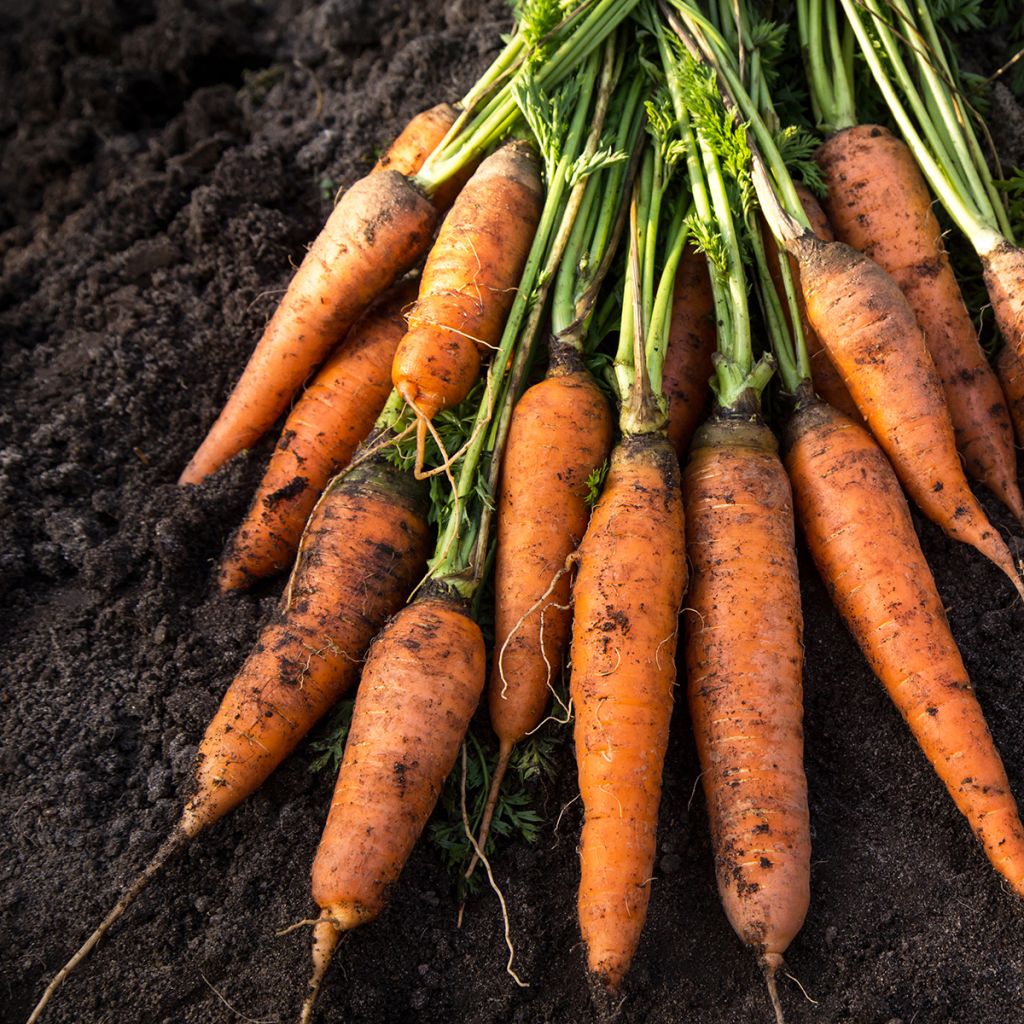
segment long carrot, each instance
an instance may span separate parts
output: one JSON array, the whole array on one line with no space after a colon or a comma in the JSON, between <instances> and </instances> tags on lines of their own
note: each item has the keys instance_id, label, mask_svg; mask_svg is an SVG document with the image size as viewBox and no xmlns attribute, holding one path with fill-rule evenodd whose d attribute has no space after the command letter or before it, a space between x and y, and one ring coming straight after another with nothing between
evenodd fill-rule
<instances>
[{"instance_id":1,"label":"long carrot","mask_svg":"<svg viewBox=\"0 0 1024 1024\"><path fill-rule=\"evenodd\" d=\"M504 455L498 502L495 571L495 645L489 692L490 721L499 741L499 752L475 845L486 851L491 822L514 746L540 725L565 654L570 625L568 559L583 537L589 516L588 500L612 447L613 423L609 404L585 365L585 341L600 286L610 266L624 221L623 212L631 175L621 161L581 180L570 191L530 305L538 318L552 289L547 375L527 391L514 409ZM603 135L609 104L620 114L614 145L624 153L639 134L644 84L639 75L628 76L612 94L621 55L611 43L606 48L598 80L595 66L581 83L576 112L557 164L546 176L553 184L544 208L555 201L572 163L593 159ZM465 872L469 877L476 865L476 856ZM590 92L597 94L591 111Z\"/></svg>"},{"instance_id":2,"label":"long carrot","mask_svg":"<svg viewBox=\"0 0 1024 1024\"><path fill-rule=\"evenodd\" d=\"M416 263L431 243L438 211L397 171L384 171L364 177L345 192L298 269L222 412L179 479L180 484L197 484L239 452L251 446L274 424L303 382L376 297Z\"/></svg>"},{"instance_id":3,"label":"long carrot","mask_svg":"<svg viewBox=\"0 0 1024 1024\"><path fill-rule=\"evenodd\" d=\"M29 1020L35 1022L56 990L172 855L256 790L339 696L355 682L362 656L379 628L402 604L424 568L430 532L421 489L407 476L378 460L370 460L332 483L309 524L299 564L277 614L263 631L253 651L230 686L200 744L193 791L178 822L156 856L85 943L51 981Z\"/></svg>"},{"instance_id":4,"label":"long carrot","mask_svg":"<svg viewBox=\"0 0 1024 1024\"><path fill-rule=\"evenodd\" d=\"M668 436L681 462L686 457L692 437L707 409L709 398L708 382L712 375L716 325L713 294L705 257L688 244L681 259L674 287L668 342L664 365L662 386L668 405Z\"/></svg>"},{"instance_id":5,"label":"long carrot","mask_svg":"<svg viewBox=\"0 0 1024 1024\"><path fill-rule=\"evenodd\" d=\"M1005 772L949 627L943 605L921 549L900 486L885 456L862 429L823 403L810 402L796 414L788 426L786 464L793 482L799 517L810 551L838 610L955 803L970 824L991 863L1018 895L1024 896L1024 832Z\"/></svg>"},{"instance_id":6,"label":"long carrot","mask_svg":"<svg viewBox=\"0 0 1024 1024\"><path fill-rule=\"evenodd\" d=\"M693 570L686 614L686 661L690 709L708 807L719 892L729 921L744 943L756 952L775 1004L774 980L784 954L804 922L810 899L810 834L802 732L802 623L791 492L772 434L762 423L746 418L715 416L698 432L685 473L687 553Z\"/></svg>"},{"instance_id":7,"label":"long carrot","mask_svg":"<svg viewBox=\"0 0 1024 1024\"><path fill-rule=\"evenodd\" d=\"M860 124L831 135L815 156L829 188L827 207L837 238L872 258L892 276L908 299L940 378L952 421L957 446L968 474L986 485L1020 520L1024 518L1024 506L1018 485L1012 428L1000 384L978 342L977 334L952 270L927 186L908 147L883 127Z\"/></svg>"},{"instance_id":8,"label":"long carrot","mask_svg":"<svg viewBox=\"0 0 1024 1024\"><path fill-rule=\"evenodd\" d=\"M303 529L329 478L348 463L358 444L368 435L391 390L390 371L392 358L405 329L404 311L415 297L416 281L411 279L396 286L392 292L361 317L300 398L288 416L281 437L244 520L229 541L221 562L218 579L222 591L244 588L260 578L279 572L292 565Z\"/></svg>"},{"instance_id":9,"label":"long carrot","mask_svg":"<svg viewBox=\"0 0 1024 1024\"><path fill-rule=\"evenodd\" d=\"M700 163L690 174L705 235L720 238L719 258L712 263L720 323L715 364L715 410L694 439L684 477L687 549L692 575L684 616L689 703L707 803L720 899L734 931L758 958L778 1024L784 1019L775 981L786 951L804 923L810 900L810 821L803 761L802 704L802 619L791 494L773 435L760 418L761 395L774 370L769 356L755 359L741 246L746 239L754 257L769 336L799 328L799 308L784 317L757 220L740 214L729 201L724 175L735 174L736 162L722 156L747 149L746 132L718 101L711 72L689 55L677 55L662 28L659 44L679 120L685 124L692 111ZM804 352L804 372L811 372Z\"/></svg>"},{"instance_id":10,"label":"long carrot","mask_svg":"<svg viewBox=\"0 0 1024 1024\"><path fill-rule=\"evenodd\" d=\"M409 325L394 358L392 377L395 388L419 417L421 438L428 420L464 399L479 375L481 356L496 347L541 213L542 191L536 153L528 143L512 142L487 158L464 186L442 226L423 271L418 299L409 316Z\"/></svg>"},{"instance_id":11,"label":"long carrot","mask_svg":"<svg viewBox=\"0 0 1024 1024\"><path fill-rule=\"evenodd\" d=\"M439 796L442 783L452 769L484 684L486 657L483 636L456 592L435 587L401 611L375 641L366 663L330 813L312 869L313 897L322 909L314 932L313 955L314 972L300 1020L307 1022L334 950L343 933L378 916L389 887L396 881Z\"/></svg>"}]
</instances>

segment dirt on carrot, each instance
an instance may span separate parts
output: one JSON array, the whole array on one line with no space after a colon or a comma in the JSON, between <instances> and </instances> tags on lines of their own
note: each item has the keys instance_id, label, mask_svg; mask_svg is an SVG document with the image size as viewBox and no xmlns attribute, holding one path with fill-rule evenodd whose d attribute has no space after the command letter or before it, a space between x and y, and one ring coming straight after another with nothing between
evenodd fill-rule
<instances>
[{"instance_id":1,"label":"dirt on carrot","mask_svg":"<svg viewBox=\"0 0 1024 1024\"><path fill-rule=\"evenodd\" d=\"M22 125L0 145L2 281L0 285L0 514L1 666L0 774L0 1020L23 1024L57 934L84 933L170 825L204 725L277 601L283 580L228 599L210 586L211 569L254 492L276 440L270 436L198 491L179 491L173 480L228 391L278 296L259 293L287 284L289 260L317 233L337 188L356 179L418 109L467 87L494 52L489 46L508 25L505 0L418 5L325 3L186 5L175 2L131 5L5 6L0 74L0 125ZM801 552L806 654L806 753L815 849L811 914L786 959L816 1005L783 979L788 1024L945 1024L967 1014L974 1024L1008 1024L1024 1002L1024 914L1005 891L830 605L809 558ZM307 770L312 756L303 745L255 796L195 844L79 973L72 999L51 1006L48 1024L101 1024L119 1011L156 1024L218 1024L243 1018L290 1021L308 968L308 943L274 935L309 905L309 874L333 782ZM489 891L469 900L459 931L456 887L428 842L417 848L378 923L351 935L322 998L332 1017L394 1024L442 1019L454 1024L593 1020L574 910L580 817L571 744L564 745L554 781L532 790L543 824L539 843L506 846L496 870L515 914L518 962L532 988L518 991L506 974L500 919ZM683 1012L708 1024L764 1022L764 995L753 958L741 957L718 900L695 752L680 699L671 729L649 916L627 986L623 1022L675 1024ZM1024 783L1024 724L1018 714L1024 615L994 568L915 513L915 525L1014 789ZM982 496L993 522L1018 545L1022 537L992 497Z\"/></svg>"}]
</instances>

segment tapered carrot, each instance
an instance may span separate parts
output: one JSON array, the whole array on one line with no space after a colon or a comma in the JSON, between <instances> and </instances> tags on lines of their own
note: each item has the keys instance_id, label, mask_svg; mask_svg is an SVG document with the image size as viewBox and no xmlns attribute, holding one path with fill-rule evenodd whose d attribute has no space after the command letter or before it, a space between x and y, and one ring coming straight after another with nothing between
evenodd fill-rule
<instances>
[{"instance_id":1,"label":"tapered carrot","mask_svg":"<svg viewBox=\"0 0 1024 1024\"><path fill-rule=\"evenodd\" d=\"M971 544L1003 570L1021 594L1024 590L1011 554L968 487L956 450L952 426L937 374L912 311L896 283L876 263L842 243L822 243L808 233L789 243L800 264L800 279L810 321L824 343L876 438L885 450L905 487L923 512L953 538Z\"/></svg>"},{"instance_id":2,"label":"tapered carrot","mask_svg":"<svg viewBox=\"0 0 1024 1024\"><path fill-rule=\"evenodd\" d=\"M788 426L786 464L792 479L799 518L811 552L837 609L956 804L967 819L992 864L1018 895L1024 896L1024 831L999 754L992 740L962 660L949 629L943 605L921 550L902 491L887 459L865 431L825 404L813 402L798 411Z\"/></svg>"},{"instance_id":3,"label":"tapered carrot","mask_svg":"<svg viewBox=\"0 0 1024 1024\"><path fill-rule=\"evenodd\" d=\"M674 286L668 341L663 372L662 387L668 406L668 436L680 460L685 459L693 434L707 409L710 394L708 384L712 374L716 327L713 295L705 257L688 245L681 258Z\"/></svg>"},{"instance_id":4,"label":"tapered carrot","mask_svg":"<svg viewBox=\"0 0 1024 1024\"><path fill-rule=\"evenodd\" d=\"M486 658L482 633L455 592L434 587L396 616L374 643L366 663L327 823L313 867L313 897L322 909L313 944L314 972L300 1020L309 1021L315 999L340 937L346 931L375 918L382 908L388 890L397 880L438 799L442 783L452 769L484 685Z\"/></svg>"},{"instance_id":5,"label":"tapered carrot","mask_svg":"<svg viewBox=\"0 0 1024 1024\"><path fill-rule=\"evenodd\" d=\"M580 791L586 813L580 841L581 876L578 906L589 971L610 994L619 991L638 945L651 892L662 770L673 702L677 617L686 583L682 504L677 456L663 434L626 437L615 450L603 491L579 551L578 575L573 589L572 666L570 690L576 715L574 731Z\"/></svg>"},{"instance_id":6,"label":"tapered carrot","mask_svg":"<svg viewBox=\"0 0 1024 1024\"><path fill-rule=\"evenodd\" d=\"M564 571L565 562L583 538L589 516L587 501L590 476L602 467L611 449L613 425L607 401L572 349L566 351L545 380L529 389L516 407L509 432L499 497L497 550L495 568L495 645L489 697L490 721L500 743L494 797L514 746L540 723L563 660L570 625L569 602L570 576ZM482 848L488 836L482 825L479 842Z\"/></svg>"},{"instance_id":7,"label":"tapered carrot","mask_svg":"<svg viewBox=\"0 0 1024 1024\"><path fill-rule=\"evenodd\" d=\"M933 212L931 196L909 148L882 126L861 125L834 134L821 146L816 157L830 191L826 204L837 238L872 258L892 276L906 297L925 336L926 344L941 380L954 429L955 439L968 475L985 484L1019 519L1024 519L1024 509L1018 484L1012 428L1000 384L979 344L975 327L965 306L942 240L942 230Z\"/></svg>"},{"instance_id":8,"label":"tapered carrot","mask_svg":"<svg viewBox=\"0 0 1024 1024\"><path fill-rule=\"evenodd\" d=\"M1002 241L981 256L984 272L984 279L999 329L1005 341L1020 357L1024 359L1024 251L1007 241Z\"/></svg>"},{"instance_id":9,"label":"tapered carrot","mask_svg":"<svg viewBox=\"0 0 1024 1024\"><path fill-rule=\"evenodd\" d=\"M221 414L179 479L180 484L196 484L263 435L287 407L296 391L373 300L418 261L428 246L437 220L437 211L410 181L394 170L368 174L344 193L297 271Z\"/></svg>"},{"instance_id":10,"label":"tapered carrot","mask_svg":"<svg viewBox=\"0 0 1024 1024\"><path fill-rule=\"evenodd\" d=\"M405 329L404 312L415 296L416 282L411 280L398 284L387 297L361 317L300 398L286 420L282 435L246 516L227 544L217 579L223 591L243 588L260 578L280 572L292 565L303 529L329 478L348 463L358 444L368 435L391 390L390 369L394 353Z\"/></svg>"},{"instance_id":11,"label":"tapered carrot","mask_svg":"<svg viewBox=\"0 0 1024 1024\"><path fill-rule=\"evenodd\" d=\"M791 492L771 431L757 420L715 417L698 432L685 473L687 552L692 569L685 619L687 636L686 659L690 709L708 806L719 891L728 919L744 943L756 952L770 986L788 947L802 925L809 905L810 839L806 781L803 769L802 701L802 623Z\"/></svg>"},{"instance_id":12,"label":"tapered carrot","mask_svg":"<svg viewBox=\"0 0 1024 1024\"><path fill-rule=\"evenodd\" d=\"M798 293L797 298L804 337L807 349L815 392L858 422L863 422L861 415L841 376L832 362L827 351L808 320L802 293ZM834 241L835 237L832 227L824 211L814 195L805 186L795 183L795 189L813 232L820 239L827 242ZM765 248L769 272L780 296L784 295L784 287L780 268L778 246L769 236L765 226ZM794 258L788 256L794 281L799 282L799 270ZM783 302L783 310L789 323L789 305Z\"/></svg>"},{"instance_id":13,"label":"tapered carrot","mask_svg":"<svg viewBox=\"0 0 1024 1024\"><path fill-rule=\"evenodd\" d=\"M540 214L542 191L536 154L528 143L512 142L485 159L459 195L442 226L423 270L418 301L410 313L408 330L396 353L392 373L394 386L423 421L464 399L479 375L481 356L495 347L511 305Z\"/></svg>"},{"instance_id":14,"label":"tapered carrot","mask_svg":"<svg viewBox=\"0 0 1024 1024\"><path fill-rule=\"evenodd\" d=\"M1024 446L1024 361L1010 345L1004 345L997 358L996 367L1014 426L1018 445Z\"/></svg>"},{"instance_id":15,"label":"tapered carrot","mask_svg":"<svg viewBox=\"0 0 1024 1024\"><path fill-rule=\"evenodd\" d=\"M171 856L255 791L345 690L355 683L362 657L378 629L400 607L424 569L430 533L422 491L410 478L380 460L371 460L332 483L310 523L297 569L277 614L262 632L256 647L232 683L200 744L193 791L175 828L154 859L70 961L52 980L29 1020L36 1021L55 991Z\"/></svg>"}]
</instances>

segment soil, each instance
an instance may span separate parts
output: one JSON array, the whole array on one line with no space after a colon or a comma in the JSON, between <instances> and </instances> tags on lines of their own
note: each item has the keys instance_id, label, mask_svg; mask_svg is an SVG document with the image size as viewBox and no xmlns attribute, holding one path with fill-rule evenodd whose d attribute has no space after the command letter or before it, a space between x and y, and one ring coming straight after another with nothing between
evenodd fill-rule
<instances>
[{"instance_id":1,"label":"soil","mask_svg":"<svg viewBox=\"0 0 1024 1024\"><path fill-rule=\"evenodd\" d=\"M354 180L415 110L461 93L491 56L508 20L502 0L449 0L428 6L397 0L225 0L217 4L183 0L5 1L0 8L0 345L0 569L2 652L0 743L0 1019L22 1022L50 975L107 910L120 886L148 859L174 819L203 726L277 599L280 580L242 597L220 597L211 585L211 567L259 478L271 439L198 489L179 489L173 481L211 422L338 186ZM834 613L803 551L806 628L806 733L814 847L811 913L787 960L814 1003L787 979L782 992L789 1023L923 1024L1024 1022L1024 911L993 873ZM313 911L307 879L331 787L304 747L246 805L198 841L152 887L50 1006L48 1023L289 1021L295 1016L307 975L309 934L274 932ZM496 900L486 891L470 899L460 931L454 888L434 847L418 847L383 918L347 939L321 998L320 1021L582 1022L594 1019L574 914L579 811L569 744L559 754L561 777L534 794L546 821L540 843L506 845L496 863L513 915L519 969L532 986L518 990L508 977ZM649 920L621 1010L624 1021L738 1024L771 1019L756 966L732 934L718 903L692 740L680 700L667 768L659 853ZM1024 720L1019 712L1024 663L1024 610L996 569L919 521L923 542L1013 784L1024 794ZM986 509L1019 550L1024 535L988 495Z\"/></svg>"}]
</instances>

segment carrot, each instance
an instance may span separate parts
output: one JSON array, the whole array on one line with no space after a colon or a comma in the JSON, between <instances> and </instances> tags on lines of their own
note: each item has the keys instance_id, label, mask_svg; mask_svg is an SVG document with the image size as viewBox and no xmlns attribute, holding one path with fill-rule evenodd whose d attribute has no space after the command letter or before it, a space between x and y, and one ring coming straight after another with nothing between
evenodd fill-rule
<instances>
[{"instance_id":1,"label":"carrot","mask_svg":"<svg viewBox=\"0 0 1024 1024\"><path fill-rule=\"evenodd\" d=\"M179 484L196 484L263 435L287 407L296 391L373 300L419 260L432 239L438 212L410 181L395 171L374 172L357 182L341 197L294 277L219 417L179 479Z\"/></svg>"},{"instance_id":2,"label":"carrot","mask_svg":"<svg viewBox=\"0 0 1024 1024\"><path fill-rule=\"evenodd\" d=\"M954 429L956 445L969 475L987 486L1019 519L1024 519L1024 506L1018 485L1012 427L999 382L980 345L942 241L942 230L932 210L932 198L908 146L883 127L861 125L833 134L820 148L816 158L829 188L827 208L838 238L872 258L892 276L906 297L925 336L926 344L941 380Z\"/></svg>"},{"instance_id":3,"label":"carrot","mask_svg":"<svg viewBox=\"0 0 1024 1024\"><path fill-rule=\"evenodd\" d=\"M391 390L390 365L405 326L404 311L415 295L416 281L410 280L397 285L388 296L362 316L296 404L287 419L281 437L245 519L229 541L221 562L218 578L222 591L245 588L257 579L282 571L292 565L302 531L329 478L348 463L358 444L368 435Z\"/></svg>"},{"instance_id":4,"label":"carrot","mask_svg":"<svg viewBox=\"0 0 1024 1024\"><path fill-rule=\"evenodd\" d=\"M400 607L424 569L430 532L420 489L408 477L380 460L370 460L332 483L311 520L295 574L280 607L227 692L200 744L193 790L180 819L160 851L71 960L52 980L30 1019L36 1021L58 986L90 951L171 856L256 790L341 694L354 684L363 654L383 622Z\"/></svg>"},{"instance_id":5,"label":"carrot","mask_svg":"<svg viewBox=\"0 0 1024 1024\"><path fill-rule=\"evenodd\" d=\"M1024 251L1004 239L981 256L986 287L993 307L997 324L1006 344L1014 350L1020 357L1024 358Z\"/></svg>"},{"instance_id":6,"label":"carrot","mask_svg":"<svg viewBox=\"0 0 1024 1024\"><path fill-rule=\"evenodd\" d=\"M798 294L797 298L800 311L800 318L807 349L815 392L856 421L863 422L861 415L840 374L836 369L820 339L808 321L802 294ZM797 195L814 234L823 241L830 242L836 239L828 218L815 197L806 187L794 182ZM768 269L780 297L785 294L780 267L778 246L766 236L765 249L768 262ZM795 259L788 256L794 280L799 282L799 272ZM783 302L783 310L789 320L789 305Z\"/></svg>"},{"instance_id":7,"label":"carrot","mask_svg":"<svg viewBox=\"0 0 1024 1024\"><path fill-rule=\"evenodd\" d=\"M570 625L569 604L570 578L562 568L583 537L589 516L587 501L589 477L603 465L611 449L613 425L607 401L572 349L566 349L545 380L529 389L515 408L507 441L498 507L495 576L495 645L489 697L490 721L500 743L492 790L495 798L514 746L539 725L550 696L552 680L562 665ZM482 849L486 844L489 815L477 840Z\"/></svg>"},{"instance_id":8,"label":"carrot","mask_svg":"<svg viewBox=\"0 0 1024 1024\"><path fill-rule=\"evenodd\" d=\"M321 908L313 945L314 972L300 1020L309 1021L315 1000L336 945L344 932L374 919L382 909L388 889L396 882L437 801L443 781L452 769L483 688L486 666L485 646L480 630L455 592L434 586L398 614L375 641L367 659L326 827L312 868L313 897Z\"/></svg>"},{"instance_id":9,"label":"carrot","mask_svg":"<svg viewBox=\"0 0 1024 1024\"><path fill-rule=\"evenodd\" d=\"M666 437L657 433L624 437L614 452L605 486L579 550L578 574L573 591L572 666L570 689L576 716L574 730L580 792L585 811L580 847L581 874L578 907L589 971L611 995L619 991L637 947L646 914L655 854L662 771L673 701L677 616L686 584L682 500L677 457Z\"/></svg>"},{"instance_id":10,"label":"carrot","mask_svg":"<svg viewBox=\"0 0 1024 1024\"><path fill-rule=\"evenodd\" d=\"M1024 446L1024 362L1010 346L1004 345L996 359L996 367L1014 426L1018 445Z\"/></svg>"},{"instance_id":11,"label":"carrot","mask_svg":"<svg viewBox=\"0 0 1024 1024\"><path fill-rule=\"evenodd\" d=\"M916 536L907 505L889 462L866 432L826 405L813 401L797 412L788 426L786 463L793 484L798 515L812 556L835 604L872 668L907 723L919 745L975 833L991 863L1018 895L1024 896L1024 832L1004 769L947 622L943 605Z\"/></svg>"},{"instance_id":12,"label":"carrot","mask_svg":"<svg viewBox=\"0 0 1024 1024\"><path fill-rule=\"evenodd\" d=\"M685 458L694 432L707 409L709 393L707 385L712 374L716 327L713 296L706 258L688 245L682 256L676 278L672 302L668 341L663 372L662 387L668 406L668 436L681 461Z\"/></svg>"},{"instance_id":13,"label":"carrot","mask_svg":"<svg viewBox=\"0 0 1024 1024\"><path fill-rule=\"evenodd\" d=\"M495 347L512 303L540 215L542 192L536 155L529 143L511 142L484 160L457 198L442 226L423 271L418 301L409 316L409 327L397 350L391 375L396 389L424 422L464 399L479 375L481 354Z\"/></svg>"},{"instance_id":14,"label":"carrot","mask_svg":"<svg viewBox=\"0 0 1024 1024\"><path fill-rule=\"evenodd\" d=\"M972 545L1005 572L1020 593L1024 591L1010 552L968 487L956 450L952 427L938 377L911 309L896 283L876 263L842 243L822 243L807 232L789 243L800 264L801 285L810 321L824 343L876 438L885 450L905 487L923 512L953 538Z\"/></svg>"},{"instance_id":15,"label":"carrot","mask_svg":"<svg viewBox=\"0 0 1024 1024\"><path fill-rule=\"evenodd\" d=\"M775 1004L774 979L785 952L804 922L809 903L810 841L807 787L803 769L802 698L802 623L791 492L772 434L759 420L714 417L698 432L684 476L687 529L687 553L692 569L686 616L686 660L690 709L708 807L719 892L727 917L742 941L756 952Z\"/></svg>"}]
</instances>

